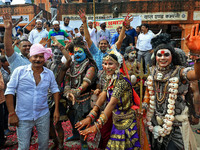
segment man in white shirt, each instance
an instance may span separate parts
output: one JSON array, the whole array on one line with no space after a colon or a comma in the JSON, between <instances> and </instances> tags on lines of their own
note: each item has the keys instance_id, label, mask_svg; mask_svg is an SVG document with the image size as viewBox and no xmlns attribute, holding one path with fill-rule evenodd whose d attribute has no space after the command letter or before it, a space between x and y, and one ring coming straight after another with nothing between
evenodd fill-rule
<instances>
[{"instance_id":1,"label":"man in white shirt","mask_svg":"<svg viewBox=\"0 0 200 150\"><path fill-rule=\"evenodd\" d=\"M152 50L151 40L154 36L155 35L151 32L149 32L149 25L147 24L143 24L142 23L141 28L142 33L139 34L136 47L139 51L138 52L138 61L141 62L141 58L143 59L145 67L145 72L147 72L147 64L151 64L151 60Z\"/></svg>"},{"instance_id":2,"label":"man in white shirt","mask_svg":"<svg viewBox=\"0 0 200 150\"><path fill-rule=\"evenodd\" d=\"M29 37L28 41L29 40L32 44L38 44L42 39L43 38L48 38L48 32L45 30L43 28L42 20L37 20L36 23L36 29L34 29L30 32Z\"/></svg>"},{"instance_id":3,"label":"man in white shirt","mask_svg":"<svg viewBox=\"0 0 200 150\"><path fill-rule=\"evenodd\" d=\"M61 29L66 31L71 38L75 37L74 36L74 34L73 27L72 29L69 25L70 19L69 17L65 17L64 20L64 25L60 25L60 27Z\"/></svg>"},{"instance_id":4,"label":"man in white shirt","mask_svg":"<svg viewBox=\"0 0 200 150\"><path fill-rule=\"evenodd\" d=\"M93 23L90 19L88 22L88 29L91 39L96 46L97 46L97 32L96 25L95 23L93 28Z\"/></svg>"},{"instance_id":5,"label":"man in white shirt","mask_svg":"<svg viewBox=\"0 0 200 150\"><path fill-rule=\"evenodd\" d=\"M50 121L50 117L49 108L47 102L47 97L49 88L54 97L55 105L54 117L55 125L59 120L59 90L54 75L52 71L44 67L43 66L47 59L52 55L51 50L45 48L39 44L34 44L30 49L30 58L31 64L19 67L15 69L8 84L7 83L7 88L5 92L6 98L6 103L8 108L9 114L9 121L10 125L17 126L18 149L25 150L29 149L30 143L31 134L33 126L36 126L38 133L38 141L39 145L38 150L48 150ZM15 95L15 91L17 94L16 103L16 107L14 110L13 99L13 95Z\"/></svg>"}]
</instances>

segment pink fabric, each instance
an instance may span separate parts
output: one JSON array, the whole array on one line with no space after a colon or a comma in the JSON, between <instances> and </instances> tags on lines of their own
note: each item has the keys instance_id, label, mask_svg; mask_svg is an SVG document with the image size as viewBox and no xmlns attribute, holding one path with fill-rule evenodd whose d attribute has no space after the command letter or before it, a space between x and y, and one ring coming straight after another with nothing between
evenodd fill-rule
<instances>
[{"instance_id":1,"label":"pink fabric","mask_svg":"<svg viewBox=\"0 0 200 150\"><path fill-rule=\"evenodd\" d=\"M30 56L36 55L39 54L44 53L44 56L46 62L52 55L53 57L52 50L50 48L46 48L44 47L40 44L33 44L30 49Z\"/></svg>"}]
</instances>

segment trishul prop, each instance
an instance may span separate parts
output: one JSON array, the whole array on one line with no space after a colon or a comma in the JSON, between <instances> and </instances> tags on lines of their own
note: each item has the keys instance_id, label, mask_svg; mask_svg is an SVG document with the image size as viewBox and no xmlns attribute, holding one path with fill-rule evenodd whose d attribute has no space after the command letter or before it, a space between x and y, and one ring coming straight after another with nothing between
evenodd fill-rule
<instances>
[{"instance_id":1,"label":"trishul prop","mask_svg":"<svg viewBox=\"0 0 200 150\"><path fill-rule=\"evenodd\" d=\"M148 70L147 74L144 73L143 68L143 59L141 59L140 70L139 68L140 73L136 73L135 68L133 68L133 73L135 76L140 78L140 84L139 82L140 88L140 104L139 111L142 112L142 107L143 93L143 79L148 77L150 73L149 67L149 63L147 66L147 70ZM140 116L140 141L142 141L142 119Z\"/></svg>"}]
</instances>

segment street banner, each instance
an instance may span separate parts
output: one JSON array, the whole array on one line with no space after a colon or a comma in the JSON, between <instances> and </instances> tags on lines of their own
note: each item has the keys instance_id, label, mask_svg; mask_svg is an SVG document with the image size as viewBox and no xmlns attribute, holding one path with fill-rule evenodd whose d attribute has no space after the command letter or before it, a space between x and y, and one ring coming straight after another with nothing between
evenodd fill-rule
<instances>
[{"instance_id":1,"label":"street banner","mask_svg":"<svg viewBox=\"0 0 200 150\"><path fill-rule=\"evenodd\" d=\"M106 28L110 30L111 34L111 36L116 32L116 28L119 26L123 26L122 25L124 18L115 18L111 19L108 19L96 20L96 25L98 32L100 29L99 23L103 21L106 22ZM133 16L133 21L129 24L134 28L135 28L140 25L141 25L142 21L140 16L135 16L134 18ZM78 28L82 25L82 21L80 20L70 20L70 22L69 26L73 28L77 28L80 29ZM61 21L60 24L63 24L63 21ZM92 19L91 21L93 21Z\"/></svg>"}]
</instances>

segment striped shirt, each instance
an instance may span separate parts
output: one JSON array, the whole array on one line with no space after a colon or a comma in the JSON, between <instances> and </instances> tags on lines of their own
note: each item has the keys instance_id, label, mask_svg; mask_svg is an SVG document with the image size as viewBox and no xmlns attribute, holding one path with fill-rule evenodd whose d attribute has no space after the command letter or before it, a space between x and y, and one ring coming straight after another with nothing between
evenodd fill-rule
<instances>
[{"instance_id":1,"label":"striped shirt","mask_svg":"<svg viewBox=\"0 0 200 150\"><path fill-rule=\"evenodd\" d=\"M50 39L52 35L53 36L59 41L57 42L61 43L64 47L65 45L64 40L65 42L65 37L69 37L69 36L66 31L62 30L57 31L59 32L54 31L54 29L50 31L49 32L48 39Z\"/></svg>"}]
</instances>

